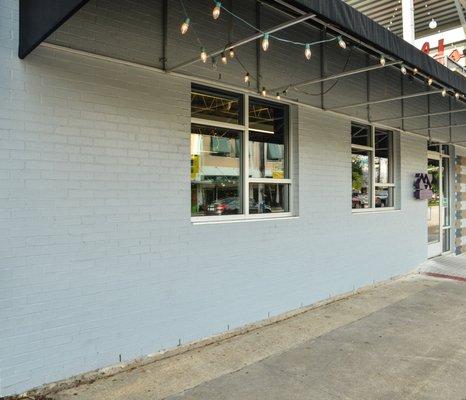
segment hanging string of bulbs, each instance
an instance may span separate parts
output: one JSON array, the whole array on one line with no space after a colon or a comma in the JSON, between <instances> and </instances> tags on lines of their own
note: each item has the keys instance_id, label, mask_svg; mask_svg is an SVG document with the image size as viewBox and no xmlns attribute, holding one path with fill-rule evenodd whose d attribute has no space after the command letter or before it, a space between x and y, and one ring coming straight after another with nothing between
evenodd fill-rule
<instances>
[{"instance_id":1,"label":"hanging string of bulbs","mask_svg":"<svg viewBox=\"0 0 466 400\"><path fill-rule=\"evenodd\" d=\"M300 42L287 39L265 32L254 26L224 6L221 1L214 1L214 6L212 10L212 16L214 20L218 20L221 14L222 10L254 30L262 34L261 47L264 52L268 51L272 39L278 41L302 47L304 50L304 56L306 60L311 60L312 56L312 47L319 44L337 41L339 47L343 49L347 49L347 44L342 36L337 36L327 39L311 42ZM185 35L191 27L191 20L188 14L185 6L183 0L180 0L185 17L180 27L181 34ZM221 62L225 65L228 63L227 52L230 59L236 58L239 61L235 53L235 49L229 45L225 45L225 50L220 55ZM200 58L203 63L207 62L209 56L205 48L202 44L194 28L192 29L200 46ZM245 84L250 84L252 76L246 69L241 61L240 64L245 71L243 79ZM400 68L401 73L406 76L409 73L406 65L402 64ZM457 100L465 97L460 92L453 92L454 96ZM383 67L386 63L385 55L381 54L379 61ZM448 89L443 87L441 94L445 98L448 94ZM414 77L419 73L418 68L411 69L411 73ZM428 86L432 86L434 82L430 76L426 82ZM264 96L268 95L265 87L262 87L261 94ZM395 17L395 12L390 21L391 26ZM275 97L280 100L280 95L278 92ZM399 6L397 6L394 12L398 11ZM282 93L286 95L286 90ZM400 4L400 0L397 2Z\"/></svg>"}]
</instances>

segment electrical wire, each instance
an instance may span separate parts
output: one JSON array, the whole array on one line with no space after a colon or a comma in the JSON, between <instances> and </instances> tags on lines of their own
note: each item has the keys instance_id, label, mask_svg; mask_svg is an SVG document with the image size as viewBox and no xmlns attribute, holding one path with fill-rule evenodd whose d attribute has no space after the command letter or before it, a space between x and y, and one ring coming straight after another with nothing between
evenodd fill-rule
<instances>
[{"instance_id":1,"label":"electrical wire","mask_svg":"<svg viewBox=\"0 0 466 400\"><path fill-rule=\"evenodd\" d=\"M327 94L333 89L337 86L336 85L340 82L340 79L337 79L329 88L322 92L316 93L311 93L301 90L294 89L297 91L304 94L311 96L319 96ZM342 72L345 72L347 67L348 66L353 52L353 48L351 48L348 56L343 68Z\"/></svg>"},{"instance_id":2,"label":"electrical wire","mask_svg":"<svg viewBox=\"0 0 466 400\"><path fill-rule=\"evenodd\" d=\"M202 43L198 35L196 30L193 25L193 23L191 23L191 28L198 43L200 47L203 47ZM190 19L185 5L183 0L179 0L184 14L185 16L185 18Z\"/></svg>"}]
</instances>

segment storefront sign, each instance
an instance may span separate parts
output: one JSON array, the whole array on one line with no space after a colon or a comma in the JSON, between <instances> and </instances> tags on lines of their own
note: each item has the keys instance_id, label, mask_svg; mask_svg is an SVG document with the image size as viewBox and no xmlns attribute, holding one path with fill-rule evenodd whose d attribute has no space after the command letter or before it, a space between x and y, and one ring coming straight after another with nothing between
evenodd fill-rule
<instances>
[{"instance_id":1,"label":"storefront sign","mask_svg":"<svg viewBox=\"0 0 466 400\"><path fill-rule=\"evenodd\" d=\"M414 189L415 187L414 196L416 199L423 200L432 199L433 195L431 180L431 176L426 173L417 173L415 176Z\"/></svg>"}]
</instances>

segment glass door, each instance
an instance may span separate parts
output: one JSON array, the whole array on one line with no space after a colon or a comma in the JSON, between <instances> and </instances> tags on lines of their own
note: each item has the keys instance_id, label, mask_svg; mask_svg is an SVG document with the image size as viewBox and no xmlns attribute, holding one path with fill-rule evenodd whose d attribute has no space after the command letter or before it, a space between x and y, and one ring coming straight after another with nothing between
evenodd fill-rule
<instances>
[{"instance_id":1,"label":"glass door","mask_svg":"<svg viewBox=\"0 0 466 400\"><path fill-rule=\"evenodd\" d=\"M427 216L428 228L428 257L430 258L441 254L443 250L442 243L442 184L441 186L442 179L441 156L440 154L433 154L429 153L428 160L427 171L431 180L433 194L432 198L428 200Z\"/></svg>"},{"instance_id":2,"label":"glass door","mask_svg":"<svg viewBox=\"0 0 466 400\"><path fill-rule=\"evenodd\" d=\"M428 156L428 166L427 170L431 180L433 194L433 198L428 201L427 215L428 225L428 258L432 257L451 251L451 205L450 196L451 192L450 183L450 166L449 145L434 145L429 147Z\"/></svg>"},{"instance_id":3,"label":"glass door","mask_svg":"<svg viewBox=\"0 0 466 400\"><path fill-rule=\"evenodd\" d=\"M441 173L442 179L442 189L441 187L442 199L441 205L442 211L442 251L443 253L451 251L451 245L450 243L451 239L450 235L451 229L451 219L450 196L450 159L448 155L442 155L441 161L442 163Z\"/></svg>"}]
</instances>

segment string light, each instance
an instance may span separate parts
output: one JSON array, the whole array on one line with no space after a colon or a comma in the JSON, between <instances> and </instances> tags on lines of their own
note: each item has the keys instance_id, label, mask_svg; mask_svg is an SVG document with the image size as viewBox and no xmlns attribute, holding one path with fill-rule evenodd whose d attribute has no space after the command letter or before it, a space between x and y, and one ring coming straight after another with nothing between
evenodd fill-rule
<instances>
[{"instance_id":1,"label":"string light","mask_svg":"<svg viewBox=\"0 0 466 400\"><path fill-rule=\"evenodd\" d=\"M341 36L339 37L338 38L338 42L339 46L343 49L346 49L347 48L347 44L346 43Z\"/></svg>"},{"instance_id":2,"label":"string light","mask_svg":"<svg viewBox=\"0 0 466 400\"><path fill-rule=\"evenodd\" d=\"M204 47L201 47L201 50L200 57L203 63L206 63L208 57Z\"/></svg>"},{"instance_id":3,"label":"string light","mask_svg":"<svg viewBox=\"0 0 466 400\"><path fill-rule=\"evenodd\" d=\"M216 20L219 18L221 10L221 2L216 2L214 7L212 13L213 18Z\"/></svg>"},{"instance_id":4,"label":"string light","mask_svg":"<svg viewBox=\"0 0 466 400\"><path fill-rule=\"evenodd\" d=\"M269 34L265 33L262 40L262 47L263 51L267 51L269 47Z\"/></svg>"},{"instance_id":5,"label":"string light","mask_svg":"<svg viewBox=\"0 0 466 400\"><path fill-rule=\"evenodd\" d=\"M311 52L310 44L306 44L305 49L305 56L307 60L310 60L312 55L312 50Z\"/></svg>"},{"instance_id":6,"label":"string light","mask_svg":"<svg viewBox=\"0 0 466 400\"><path fill-rule=\"evenodd\" d=\"M182 24L180 28L181 33L182 35L186 34L189 28L190 22L190 18L186 18L184 22Z\"/></svg>"},{"instance_id":7,"label":"string light","mask_svg":"<svg viewBox=\"0 0 466 400\"><path fill-rule=\"evenodd\" d=\"M438 25L435 19L433 17L432 19L429 23L429 28L433 30L437 28Z\"/></svg>"},{"instance_id":8,"label":"string light","mask_svg":"<svg viewBox=\"0 0 466 400\"><path fill-rule=\"evenodd\" d=\"M261 45L263 51L268 51L270 44L270 38L273 38L279 41L300 46L304 46L304 54L306 59L309 60L312 58L312 53L311 46L322 43L336 40L342 49L347 49L347 44L341 35L333 38L311 43L303 43L274 36L272 36L268 33L263 33ZM240 17L223 7L221 1L215 1L215 6L212 12L213 19L218 19L223 8L234 17L242 21L251 27L258 29L245 21ZM185 12L186 18L180 27L181 34L184 35L189 31L191 21ZM203 63L207 63L208 55L203 45L201 49L200 57ZM386 57L381 53L379 62L382 67L386 65ZM408 75L408 68L402 63L400 70L403 75ZM221 53L221 60L223 64L227 64L226 50ZM243 78L245 83L249 83L251 79L250 73L246 72ZM235 58L235 52L234 48L229 48L228 53L230 58ZM449 94L447 88L443 88L441 92L443 98ZM462 96L459 92L455 92L454 96L458 101ZM261 91L262 96L267 96L267 92L264 86ZM418 68L413 68L412 72L414 76L419 73ZM427 81L429 86L433 85L433 80L430 76ZM216 60L214 57L212 60L214 70L216 67ZM279 101L281 98L280 92L276 92L276 97ZM287 94L287 88L282 93L285 97ZM437 22L432 17L432 21L437 27ZM396 7L394 11L399 11ZM199 44L201 45L201 43L198 39Z\"/></svg>"}]
</instances>

